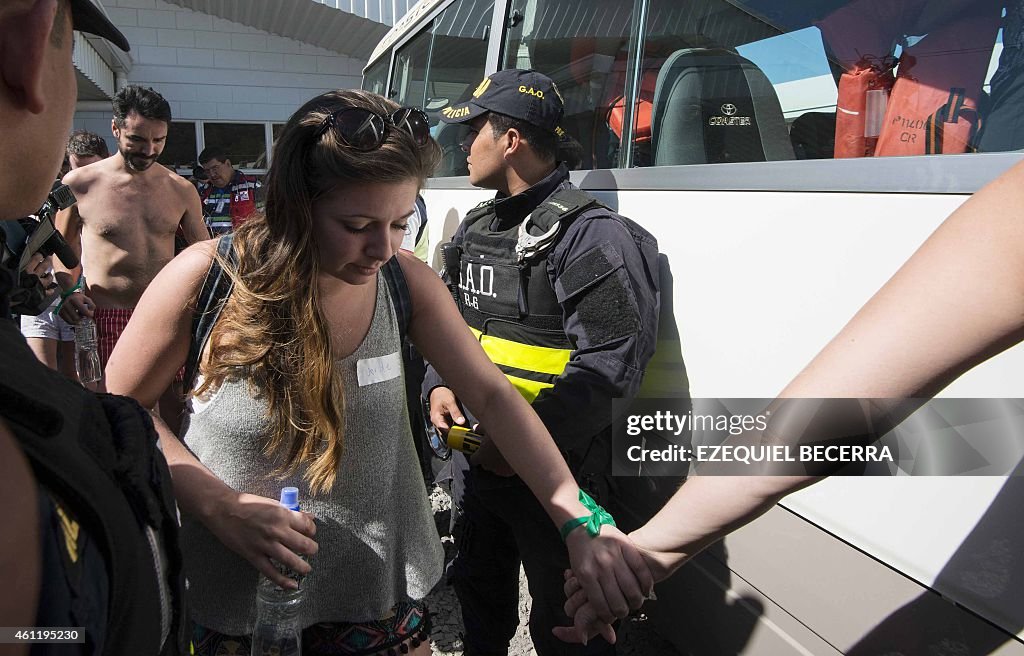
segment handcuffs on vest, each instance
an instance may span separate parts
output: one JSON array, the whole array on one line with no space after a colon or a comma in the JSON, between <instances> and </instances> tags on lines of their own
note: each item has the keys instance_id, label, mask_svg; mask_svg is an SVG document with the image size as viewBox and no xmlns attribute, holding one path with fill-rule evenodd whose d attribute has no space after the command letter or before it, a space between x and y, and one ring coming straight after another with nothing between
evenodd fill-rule
<instances>
[{"instance_id":1,"label":"handcuffs on vest","mask_svg":"<svg viewBox=\"0 0 1024 656\"><path fill-rule=\"evenodd\" d=\"M532 235L528 232L532 214L526 217L519 227L517 243L515 249L517 264L521 264L525 261L534 257L546 251L556 239L560 226L560 221L556 220L546 232L538 236Z\"/></svg>"}]
</instances>

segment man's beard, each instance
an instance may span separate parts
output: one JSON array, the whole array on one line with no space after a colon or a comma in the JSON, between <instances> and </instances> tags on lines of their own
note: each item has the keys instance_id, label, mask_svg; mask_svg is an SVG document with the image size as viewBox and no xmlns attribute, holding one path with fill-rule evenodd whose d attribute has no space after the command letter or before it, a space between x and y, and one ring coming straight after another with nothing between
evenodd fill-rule
<instances>
[{"instance_id":1,"label":"man's beard","mask_svg":"<svg viewBox=\"0 0 1024 656\"><path fill-rule=\"evenodd\" d=\"M152 166L152 164L156 162L157 157L147 157L128 154L122 151L121 154L128 168L134 171L141 172L145 171Z\"/></svg>"}]
</instances>

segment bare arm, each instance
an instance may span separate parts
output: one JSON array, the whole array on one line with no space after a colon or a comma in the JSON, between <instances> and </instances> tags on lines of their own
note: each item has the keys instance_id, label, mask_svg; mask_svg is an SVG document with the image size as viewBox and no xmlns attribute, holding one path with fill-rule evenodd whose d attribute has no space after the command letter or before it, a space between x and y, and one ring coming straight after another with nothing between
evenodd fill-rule
<instances>
[{"instance_id":1,"label":"bare arm","mask_svg":"<svg viewBox=\"0 0 1024 656\"><path fill-rule=\"evenodd\" d=\"M844 328L780 394L785 398L838 398L893 399L892 404L877 403L870 405L871 420L893 425L906 417L898 415L908 407L895 401L904 398L933 396L967 370L1024 339L1024 163L1017 165L977 193L954 212ZM810 477L724 477L698 476L687 481L662 510L643 527L630 535L639 546L648 550L658 576L663 577L706 546L765 512L784 496L818 480Z\"/></svg>"},{"instance_id":2,"label":"bare arm","mask_svg":"<svg viewBox=\"0 0 1024 656\"><path fill-rule=\"evenodd\" d=\"M192 184L182 179L183 184L183 191L187 200L186 210L180 222L187 242L191 244L210 239L210 235L202 214L202 204L196 189Z\"/></svg>"},{"instance_id":3,"label":"bare arm","mask_svg":"<svg viewBox=\"0 0 1024 656\"><path fill-rule=\"evenodd\" d=\"M55 226L68 243L72 251L80 258L82 254L82 232L83 226L77 203L57 213L55 220ZM69 295L60 304L60 316L67 322L75 324L84 316L91 317L95 306L87 294L86 290L82 288L81 292ZM59 258L54 258L54 270L55 280L61 290L62 296L76 287L82 272L81 264L73 269L69 269L60 262Z\"/></svg>"},{"instance_id":4,"label":"bare arm","mask_svg":"<svg viewBox=\"0 0 1024 656\"><path fill-rule=\"evenodd\" d=\"M192 312L203 278L212 258L213 247L204 245L187 249L164 267L146 290L130 322L117 342L106 369L107 387L111 393L131 396L148 408L155 407L161 394L171 383L177 371L188 355ZM200 516L209 515L218 502L230 493L230 489L198 461L163 423L154 419L165 455L172 473L177 501L184 511Z\"/></svg>"},{"instance_id":5,"label":"bare arm","mask_svg":"<svg viewBox=\"0 0 1024 656\"><path fill-rule=\"evenodd\" d=\"M313 555L317 548L311 538L315 531L314 523L308 516L283 509L275 500L237 492L223 482L191 453L161 420L153 418L171 471L176 497L183 511L197 517L227 546L246 558L260 571L281 585L294 585L273 567L268 558L273 558L301 574L311 570L294 552ZM192 314L198 294L216 248L215 242L207 242L187 249L163 268L147 289L112 354L106 370L107 389L113 393L131 396L147 407L153 407L187 358L190 340Z\"/></svg>"},{"instance_id":6,"label":"bare arm","mask_svg":"<svg viewBox=\"0 0 1024 656\"><path fill-rule=\"evenodd\" d=\"M968 369L1024 339L1024 164L1019 164L973 196L952 214L908 261L781 393L782 398L849 398L896 399L933 396ZM774 501L812 481L806 479L774 477L747 482L743 503L737 503L735 485L712 478L697 477L683 486L672 502L641 531L640 536L685 557L707 542L711 534L721 534L766 510ZM872 404L873 419L893 424L905 417L888 414L896 405Z\"/></svg>"},{"instance_id":7,"label":"bare arm","mask_svg":"<svg viewBox=\"0 0 1024 656\"><path fill-rule=\"evenodd\" d=\"M576 501L578 488L574 482L563 459L537 416L486 356L458 313L448 291L434 273L425 275L412 256L402 253L400 257L413 297L413 317L410 323L410 337L427 359L434 364L444 379L484 425L489 427L488 433L507 455L509 463L516 469L542 502L554 522L559 524L585 513L583 506ZM507 448L514 442L516 449Z\"/></svg>"},{"instance_id":8,"label":"bare arm","mask_svg":"<svg viewBox=\"0 0 1024 656\"><path fill-rule=\"evenodd\" d=\"M579 488L544 425L521 396L488 358L465 324L444 284L433 271L410 254L400 252L399 257L406 275L413 299L413 316L410 325L410 337L427 359L433 363L444 379L488 429L488 433L508 461L540 501L556 526L560 527L568 520L590 514L578 500ZM607 603L616 611L626 613L628 607L638 607L651 584L650 575L631 546L616 539L622 535L612 527L603 527L600 538L591 540L583 530L574 530L567 539L572 561L586 569L582 574L595 591L603 590ZM591 559L588 549L608 548Z\"/></svg>"},{"instance_id":9,"label":"bare arm","mask_svg":"<svg viewBox=\"0 0 1024 656\"><path fill-rule=\"evenodd\" d=\"M80 257L82 252L81 232L82 228L81 217L78 211L77 202L68 208L60 211L56 214L54 220L55 226L64 238L74 253ZM56 257L53 264L56 281L63 291L70 289L76 284L80 271L80 266L70 270Z\"/></svg>"}]
</instances>

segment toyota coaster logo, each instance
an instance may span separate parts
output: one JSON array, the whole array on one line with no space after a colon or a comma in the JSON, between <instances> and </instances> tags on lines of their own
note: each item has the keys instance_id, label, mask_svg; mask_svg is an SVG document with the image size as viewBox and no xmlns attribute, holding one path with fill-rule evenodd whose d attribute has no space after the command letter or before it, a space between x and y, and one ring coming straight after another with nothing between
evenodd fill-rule
<instances>
[{"instance_id":1,"label":"toyota coaster logo","mask_svg":"<svg viewBox=\"0 0 1024 656\"><path fill-rule=\"evenodd\" d=\"M708 119L708 126L725 127L737 127L735 126L747 127L752 125L752 121L750 116L737 116L738 108L734 103L725 103L720 106L720 115L710 116Z\"/></svg>"}]
</instances>

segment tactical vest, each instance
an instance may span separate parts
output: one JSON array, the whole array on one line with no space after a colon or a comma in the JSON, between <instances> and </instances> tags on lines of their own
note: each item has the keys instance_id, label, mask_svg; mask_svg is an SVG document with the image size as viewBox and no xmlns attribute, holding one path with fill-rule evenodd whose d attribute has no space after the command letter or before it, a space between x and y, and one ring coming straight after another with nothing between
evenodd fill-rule
<instances>
[{"instance_id":1,"label":"tactical vest","mask_svg":"<svg viewBox=\"0 0 1024 656\"><path fill-rule=\"evenodd\" d=\"M104 654L182 654L188 652L184 611L184 575L178 541L177 513L167 465L157 446L157 437L148 413L133 400L112 395L92 393L40 364L11 325L0 326L3 357L0 361L0 414L23 450L41 487L58 501L68 552L73 554L81 529L99 548L105 559L109 595L105 633L101 638ZM72 554L64 571L42 571L43 586L68 586L73 614L78 607L74 602L77 561Z\"/></svg>"},{"instance_id":2,"label":"tactical vest","mask_svg":"<svg viewBox=\"0 0 1024 656\"><path fill-rule=\"evenodd\" d=\"M504 230L494 231L489 228L496 215L493 200L483 202L466 215L457 274L449 270L449 279L457 282L457 300L465 320L487 354L528 402L532 403L542 390L552 387L570 359L573 347L563 328L563 312L547 274L547 257L550 250L572 222L589 210L605 207L597 200L578 190L569 188L556 191L537 207L522 223Z\"/></svg>"},{"instance_id":3,"label":"tactical vest","mask_svg":"<svg viewBox=\"0 0 1024 656\"><path fill-rule=\"evenodd\" d=\"M563 373L574 348L563 328L563 313L548 275L548 254L571 224L592 212L607 215L611 210L579 189L559 189L538 206L523 223L498 232L489 228L495 219L494 200L483 202L467 214L457 263L444 258L449 281L457 282L453 292L466 322L491 359L530 404L545 389L552 388L556 378ZM651 477L646 465L636 468L631 476L611 477L611 429L594 436L582 453L564 453L571 469L583 487L608 508L612 508L619 525L633 530L649 520L681 484L680 476ZM637 396L655 398L689 398L688 383L671 301L671 277L666 256L660 254L658 264L659 287L662 291L655 353L645 367L645 377Z\"/></svg>"}]
</instances>

